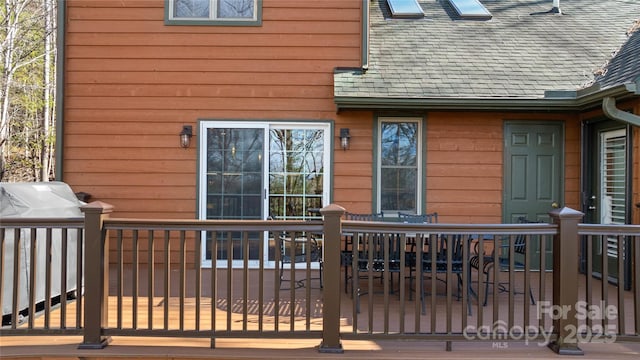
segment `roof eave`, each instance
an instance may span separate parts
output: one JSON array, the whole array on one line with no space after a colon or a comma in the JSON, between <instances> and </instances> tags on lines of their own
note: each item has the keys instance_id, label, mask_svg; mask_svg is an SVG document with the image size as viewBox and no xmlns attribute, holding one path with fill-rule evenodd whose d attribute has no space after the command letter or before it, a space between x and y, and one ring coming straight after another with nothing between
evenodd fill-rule
<instances>
[{"instance_id":1,"label":"roof eave","mask_svg":"<svg viewBox=\"0 0 640 360\"><path fill-rule=\"evenodd\" d=\"M583 111L601 106L603 97L612 97L621 99L635 95L640 95L640 90L636 83L628 83L605 89L601 89L596 85L579 91L546 91L544 98L412 98L366 97L334 96L338 111L345 110L363 109L376 110L382 109L391 110L430 110L453 111L536 111L540 112L559 111L565 112L576 111Z\"/></svg>"}]
</instances>

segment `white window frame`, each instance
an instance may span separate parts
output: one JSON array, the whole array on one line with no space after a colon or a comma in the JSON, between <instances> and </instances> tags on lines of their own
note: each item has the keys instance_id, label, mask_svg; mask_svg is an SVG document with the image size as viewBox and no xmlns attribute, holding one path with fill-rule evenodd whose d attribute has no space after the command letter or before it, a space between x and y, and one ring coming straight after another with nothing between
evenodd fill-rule
<instances>
[{"instance_id":1,"label":"white window frame","mask_svg":"<svg viewBox=\"0 0 640 360\"><path fill-rule=\"evenodd\" d=\"M626 129L601 132L600 165L600 188L601 197L599 206L601 215L600 223L605 224L626 224L626 210L627 182L628 170L626 166L627 158L627 133ZM608 166L610 166L610 157L612 153L610 150L610 140L622 141L623 147L619 152L620 159L614 159L618 161L617 165L622 167L616 170L624 170L624 174L612 174ZM614 236L607 236L607 255L612 258L618 258L618 237ZM598 247L602 252L602 246ZM616 210L612 210L615 206Z\"/></svg>"},{"instance_id":2,"label":"white window frame","mask_svg":"<svg viewBox=\"0 0 640 360\"><path fill-rule=\"evenodd\" d=\"M322 204L329 204L331 197L331 181L332 173L331 164L333 151L331 145L333 130L331 124L327 122L290 122L246 121L202 120L199 125L199 161L198 178L199 182L198 197L198 219L207 219L207 183L206 179L207 173L207 128L264 128L264 143L263 158L268 160L264 161L263 176L263 212L265 220L269 214L269 168L268 164L269 154L269 129L322 129L325 133L323 144L325 151L323 159L325 166L322 185L323 187ZM248 268L259 268L261 260L266 268L275 268L275 262L268 259L269 253L265 251L264 258L260 260L256 259L249 260ZM211 268L212 260L206 258L206 233L202 233L202 241L201 264L203 268ZM243 260L233 260L231 265L235 268L240 268L244 266ZM227 260L217 260L218 269L227 267ZM266 231L264 237L268 237Z\"/></svg>"},{"instance_id":3,"label":"white window frame","mask_svg":"<svg viewBox=\"0 0 640 360\"><path fill-rule=\"evenodd\" d=\"M382 209L382 124L390 122L405 123L409 122L417 124L417 137L416 180L415 199L416 207L415 211L417 215L423 213L423 177L424 173L423 154L423 140L424 136L423 131L423 119L419 117L379 117L377 123L377 130L376 159L376 211L378 212L385 211L385 217L395 218L398 211L405 212L411 212L410 210L394 209Z\"/></svg>"},{"instance_id":4,"label":"white window frame","mask_svg":"<svg viewBox=\"0 0 640 360\"><path fill-rule=\"evenodd\" d=\"M234 18L226 17L218 17L218 2L223 0L209 0L209 17L179 17L174 14L175 4L175 0L165 0L166 24L171 25L235 25L244 26L261 25L262 4L262 0L253 0L254 6L253 16L251 18L241 17Z\"/></svg>"}]
</instances>

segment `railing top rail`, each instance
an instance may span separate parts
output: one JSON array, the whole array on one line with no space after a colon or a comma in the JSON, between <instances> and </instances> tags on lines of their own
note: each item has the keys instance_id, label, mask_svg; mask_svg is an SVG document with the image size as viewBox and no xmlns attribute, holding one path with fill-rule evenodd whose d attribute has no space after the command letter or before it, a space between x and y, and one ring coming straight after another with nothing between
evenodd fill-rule
<instances>
[{"instance_id":1,"label":"railing top rail","mask_svg":"<svg viewBox=\"0 0 640 360\"><path fill-rule=\"evenodd\" d=\"M82 228L84 225L84 218L80 217L78 218L0 218L0 228L18 228L22 227L39 228Z\"/></svg>"},{"instance_id":2,"label":"railing top rail","mask_svg":"<svg viewBox=\"0 0 640 360\"><path fill-rule=\"evenodd\" d=\"M467 234L471 235L482 234L497 234L502 235L519 234L542 235L553 235L557 233L557 225L553 224L536 223L526 224L465 224L443 223L429 223L421 224L405 223L383 222L349 221L345 220L342 224L342 228L344 232L365 232L388 233L427 233L450 234Z\"/></svg>"},{"instance_id":3,"label":"railing top rail","mask_svg":"<svg viewBox=\"0 0 640 360\"><path fill-rule=\"evenodd\" d=\"M582 224L578 224L578 235L611 235L634 236L640 236L640 225L631 225L609 224L584 224L580 223Z\"/></svg>"},{"instance_id":4,"label":"railing top rail","mask_svg":"<svg viewBox=\"0 0 640 360\"><path fill-rule=\"evenodd\" d=\"M294 231L323 232L323 222L319 220L218 220L173 219L125 219L109 218L104 220L104 225L106 229L113 229L166 230L205 231L283 231L281 230Z\"/></svg>"}]
</instances>

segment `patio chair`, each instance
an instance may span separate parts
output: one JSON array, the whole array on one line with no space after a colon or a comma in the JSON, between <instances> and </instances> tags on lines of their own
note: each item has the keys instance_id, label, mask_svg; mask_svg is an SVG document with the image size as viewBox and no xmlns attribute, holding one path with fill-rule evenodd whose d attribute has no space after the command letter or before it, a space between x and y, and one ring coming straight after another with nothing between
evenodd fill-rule
<instances>
[{"instance_id":1,"label":"patio chair","mask_svg":"<svg viewBox=\"0 0 640 360\"><path fill-rule=\"evenodd\" d=\"M351 269L353 257L352 254L353 234L344 234L344 246L341 252L341 264L344 269L344 283L345 293L348 293L348 283L352 273ZM384 212L374 213L357 213L345 212L344 217L345 220L362 221L384 221Z\"/></svg>"},{"instance_id":2,"label":"patio chair","mask_svg":"<svg viewBox=\"0 0 640 360\"><path fill-rule=\"evenodd\" d=\"M494 280L493 282L489 281L495 265L495 257L493 253L491 255L481 254L476 249L476 254L471 257L469 261L471 267L479 271L479 257L483 255L483 264L482 273L485 277L485 293L483 307L487 305L489 283L498 286L503 287L505 286ZM503 239L498 247L494 248L493 252L497 249L499 250L498 265L500 267L499 271L509 271L510 262L509 257L509 239ZM514 254L517 256L526 256L526 235L521 234L516 236L514 243ZM517 258L513 260L515 269L521 270L525 268L524 262L520 261ZM523 217L518 218L518 223L540 223L540 221L530 221ZM535 304L535 301L531 287L529 285L529 295L531 300L531 304Z\"/></svg>"},{"instance_id":3,"label":"patio chair","mask_svg":"<svg viewBox=\"0 0 640 360\"><path fill-rule=\"evenodd\" d=\"M279 235L280 247L279 245L280 252L280 289L283 290L289 290L292 288L282 288L283 283L291 282L290 279L285 278L285 265L288 264L294 268L298 268L295 264L301 264L300 269L306 269L307 263L318 263L319 270L319 274L318 278L312 278L307 280L319 280L319 287L323 289L323 265L322 250L314 236L310 234L306 234L302 233L293 235L301 235L296 237L290 236L287 232L283 232ZM305 279L295 281L293 288L299 288L304 286Z\"/></svg>"},{"instance_id":4,"label":"patio chair","mask_svg":"<svg viewBox=\"0 0 640 360\"><path fill-rule=\"evenodd\" d=\"M401 272L401 257L403 253L401 249L402 237L396 234L380 233L374 234L368 233L354 238L353 244L356 248L355 254L357 254L356 265L351 276L352 288L355 292L357 310L359 313L359 297L368 293L361 291L359 283L360 279L368 279L370 270L373 273L375 278L380 278L383 282L385 277L389 276L390 286L390 292L394 292L394 287L393 274ZM385 245L388 244L388 250L387 261L385 261ZM405 249L405 256L410 255Z\"/></svg>"},{"instance_id":5,"label":"patio chair","mask_svg":"<svg viewBox=\"0 0 640 360\"><path fill-rule=\"evenodd\" d=\"M416 240L417 244L423 248L420 272L419 271L420 278L422 311L423 315L426 314L424 276L430 276L435 273L436 278L431 280L442 281L446 284L449 278L442 279L437 277L440 274L448 274L449 255L451 262L451 275L455 275L457 279L457 299L460 299L461 284L463 285L462 273L465 271L463 251L464 246L469 246L470 242L470 236L457 234L451 235L443 235L432 234L420 236ZM470 284L470 279L467 280L467 289L469 294L473 294ZM471 302L467 301L469 314L471 314Z\"/></svg>"},{"instance_id":6,"label":"patio chair","mask_svg":"<svg viewBox=\"0 0 640 360\"><path fill-rule=\"evenodd\" d=\"M399 222L406 223L420 224L421 223L438 223L438 213L434 212L425 214L415 214L402 212L398 212L398 216ZM411 285L414 277L413 272L415 269L416 260L415 257L415 243L416 235L409 234L411 239L409 246L412 248L411 254L409 259L407 259L407 263L410 264L410 268L409 277ZM410 292L410 299L411 301L413 292Z\"/></svg>"},{"instance_id":7,"label":"patio chair","mask_svg":"<svg viewBox=\"0 0 640 360\"><path fill-rule=\"evenodd\" d=\"M407 223L438 223L438 213L436 212L424 214L413 214L401 212L398 212L398 218L400 222Z\"/></svg>"}]
</instances>

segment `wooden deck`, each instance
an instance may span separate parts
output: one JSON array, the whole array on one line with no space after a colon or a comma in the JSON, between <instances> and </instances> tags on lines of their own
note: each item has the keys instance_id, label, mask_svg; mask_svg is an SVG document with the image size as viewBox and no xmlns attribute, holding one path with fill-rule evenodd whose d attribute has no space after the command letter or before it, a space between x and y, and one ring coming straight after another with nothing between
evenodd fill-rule
<instances>
[{"instance_id":1,"label":"wooden deck","mask_svg":"<svg viewBox=\"0 0 640 360\"><path fill-rule=\"evenodd\" d=\"M316 349L321 339L290 340L286 339L218 339L216 349L210 349L208 339L157 338L115 337L109 346L101 350L78 350L77 345L83 340L79 337L30 337L0 337L0 359L72 359L95 360L122 359L211 359L327 359L352 359L359 358L382 359L478 359L557 359L561 357L546 347L541 347L536 344L529 344L510 342L499 346L486 342L453 342L452 351L446 351L443 342L376 340L377 341L343 340L344 354L321 354ZM579 359L640 359L640 343L595 344L591 343L580 345L586 354Z\"/></svg>"},{"instance_id":2,"label":"wooden deck","mask_svg":"<svg viewBox=\"0 0 640 360\"><path fill-rule=\"evenodd\" d=\"M129 358L152 359L323 359L328 357L347 359L367 357L374 359L423 359L427 358L450 359L512 359L517 358L554 359L560 356L537 342L512 341L508 342L476 341L452 342L452 351L446 351L445 341L393 340L389 339L371 340L343 340L344 354L320 354L317 349L322 339L256 338L216 338L216 349L210 349L210 339L174 337L134 337L114 336L110 345L100 350L81 350L76 347L83 341L81 336L5 336L0 338L0 357L4 359L69 359L104 360ZM586 343L579 346L585 351L584 359L640 359L640 343ZM353 332L352 299L343 293L341 308L343 322L342 329L343 333ZM477 318L478 309L482 310L485 318L491 320L492 298L490 294L488 307L479 307L473 299L473 314L467 319L472 324ZM358 324L368 323L367 296L362 297L362 310L358 317ZM452 305L456 312L452 323L459 324L463 312L461 304L454 299ZM398 313L399 299L395 294L389 297L390 314ZM321 310L313 313L312 329L321 329ZM508 308L508 294L499 294L498 305L500 309ZM233 322L241 323L242 309L232 306ZM215 308L223 314L228 314L228 308L223 299L219 299ZM523 294L517 294L516 311L519 317L524 299ZM437 296L438 312L446 307L446 296ZM377 302L384 296L376 292L374 313L385 310ZM313 289L312 294L321 306L323 292L319 289ZM436 326L443 329L446 324L446 316L438 316ZM375 316L373 320L375 329L382 326L383 316ZM111 313L116 305L115 295L109 299ZM411 325L414 317L408 311L406 323ZM551 300L551 288L545 290L545 299ZM177 312L178 304L171 302L172 313ZM427 325L430 311L426 312L423 322ZM627 292L629 298L625 295L625 302L630 302L631 292ZM249 307L249 316L256 316L251 307ZM162 298L154 299L154 303L161 304ZM146 308L146 303L139 303L139 308ZM581 292L584 292L584 281L581 281ZM171 322L177 322L177 317L172 317ZM109 323L114 324L115 319L110 318ZM538 292L534 283L534 293ZM57 323L57 319L51 319L53 323ZM221 321L227 320L221 315ZM552 281L547 281L549 288ZM143 324L146 319L141 317ZM129 313L124 318L130 318Z\"/></svg>"}]
</instances>

